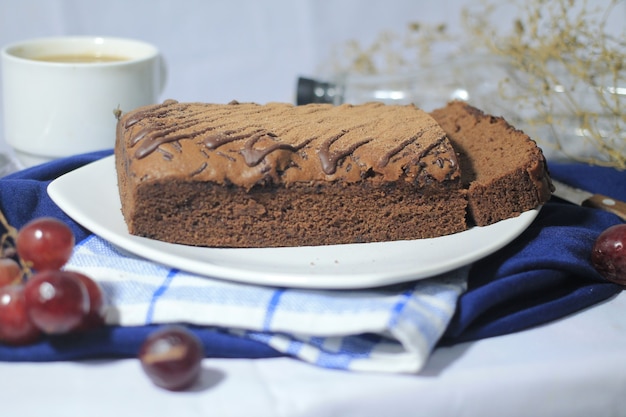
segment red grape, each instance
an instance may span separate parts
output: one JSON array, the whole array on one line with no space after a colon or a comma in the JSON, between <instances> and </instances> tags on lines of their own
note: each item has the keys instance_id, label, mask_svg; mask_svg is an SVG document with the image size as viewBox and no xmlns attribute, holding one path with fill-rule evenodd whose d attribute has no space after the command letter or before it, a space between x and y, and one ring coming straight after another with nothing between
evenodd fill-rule
<instances>
[{"instance_id":1,"label":"red grape","mask_svg":"<svg viewBox=\"0 0 626 417\"><path fill-rule=\"evenodd\" d=\"M88 294L90 308L87 314L83 318L78 328L76 329L81 331L93 329L102 326L104 323L104 314L105 302L102 290L99 284L89 277L81 273L73 271L66 271L66 273L74 275L77 278L82 282L86 289Z\"/></svg>"},{"instance_id":2,"label":"red grape","mask_svg":"<svg viewBox=\"0 0 626 417\"><path fill-rule=\"evenodd\" d=\"M0 288L0 341L6 344L15 345L26 345L34 342L40 337L41 332L31 321L27 313L23 285L7 285Z\"/></svg>"},{"instance_id":3,"label":"red grape","mask_svg":"<svg viewBox=\"0 0 626 417\"><path fill-rule=\"evenodd\" d=\"M599 235L594 244L591 255L591 262L598 272L609 281L622 285L626 285L626 224L619 224L610 227L605 230Z\"/></svg>"},{"instance_id":4,"label":"red grape","mask_svg":"<svg viewBox=\"0 0 626 417\"><path fill-rule=\"evenodd\" d=\"M21 267L14 259L10 258L0 258L0 287L7 285L19 283L21 281L23 274Z\"/></svg>"},{"instance_id":5,"label":"red grape","mask_svg":"<svg viewBox=\"0 0 626 417\"><path fill-rule=\"evenodd\" d=\"M43 270L60 269L68 260L71 255L75 241L74 236L70 228L63 222L57 219L49 217L42 217L31 221L19 230L16 240L16 245L18 254L22 260L26 262L35 270Z\"/></svg>"},{"instance_id":6,"label":"red grape","mask_svg":"<svg viewBox=\"0 0 626 417\"><path fill-rule=\"evenodd\" d=\"M72 274L65 271L49 270L35 273L25 284L25 295L26 305L30 318L36 326L46 333L51 334L58 334L70 332L78 327L89 310L89 296L84 284Z\"/></svg>"},{"instance_id":7,"label":"red grape","mask_svg":"<svg viewBox=\"0 0 626 417\"><path fill-rule=\"evenodd\" d=\"M139 356L143 370L155 385L173 391L185 389L194 383L200 374L203 355L203 349L201 341L192 333L184 327L171 325L164 327L149 335L140 348Z\"/></svg>"}]
</instances>

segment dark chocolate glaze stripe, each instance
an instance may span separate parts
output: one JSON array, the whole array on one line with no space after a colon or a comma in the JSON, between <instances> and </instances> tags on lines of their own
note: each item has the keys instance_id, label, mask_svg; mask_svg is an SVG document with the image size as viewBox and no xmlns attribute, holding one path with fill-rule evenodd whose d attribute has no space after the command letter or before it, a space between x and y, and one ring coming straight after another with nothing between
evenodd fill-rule
<instances>
[{"instance_id":1,"label":"dark chocolate glaze stripe","mask_svg":"<svg viewBox=\"0 0 626 417\"><path fill-rule=\"evenodd\" d=\"M269 154L277 150L287 150L295 153L313 140L311 139L306 140L300 144L295 146L284 143L276 143L264 149L258 149L254 148L254 144L264 135L254 135L244 146L244 148L241 152L247 165L250 166L256 166Z\"/></svg>"},{"instance_id":2,"label":"dark chocolate glaze stripe","mask_svg":"<svg viewBox=\"0 0 626 417\"><path fill-rule=\"evenodd\" d=\"M234 130L222 132L207 136L203 139L203 143L207 148L212 150L216 149L225 144L239 140L248 138L252 136L259 135L259 137L267 133L261 129L256 129L251 132L235 135L232 133L237 133L245 129L241 129L239 130Z\"/></svg>"},{"instance_id":3,"label":"dark chocolate glaze stripe","mask_svg":"<svg viewBox=\"0 0 626 417\"><path fill-rule=\"evenodd\" d=\"M173 105L178 104L178 102L174 100L166 100L160 105L155 108L147 109L149 110L138 111L128 117L125 122L124 127L129 128L138 122L146 118L151 117L158 117L167 114L169 110L167 107Z\"/></svg>"},{"instance_id":4,"label":"dark chocolate glaze stripe","mask_svg":"<svg viewBox=\"0 0 626 417\"><path fill-rule=\"evenodd\" d=\"M326 140L322 145L318 152L318 154L324 173L331 175L335 173L339 162L346 157L354 152L359 147L371 141L373 139L365 139L341 151L330 151L330 146L348 132L343 129L340 133Z\"/></svg>"},{"instance_id":5,"label":"dark chocolate glaze stripe","mask_svg":"<svg viewBox=\"0 0 626 417\"><path fill-rule=\"evenodd\" d=\"M393 149L380 157L378 164L381 167L386 167L393 156L397 154L407 147L407 146L416 141L426 132L423 129L414 136L402 142L397 146Z\"/></svg>"}]
</instances>

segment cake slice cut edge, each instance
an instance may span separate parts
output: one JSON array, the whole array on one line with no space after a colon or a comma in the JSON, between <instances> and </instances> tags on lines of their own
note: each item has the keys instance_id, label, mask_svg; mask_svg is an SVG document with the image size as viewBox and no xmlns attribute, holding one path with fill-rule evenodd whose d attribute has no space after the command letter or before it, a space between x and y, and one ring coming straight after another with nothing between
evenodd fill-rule
<instances>
[{"instance_id":1,"label":"cake slice cut edge","mask_svg":"<svg viewBox=\"0 0 626 417\"><path fill-rule=\"evenodd\" d=\"M463 186L467 189L468 210L469 220L475 225L484 226L516 216L526 211L537 208L549 200L554 190L546 160L540 147L528 135L512 126L503 118L487 114L465 102L453 100L444 107L430 112L433 117L445 131L457 153L460 166Z\"/></svg>"}]
</instances>

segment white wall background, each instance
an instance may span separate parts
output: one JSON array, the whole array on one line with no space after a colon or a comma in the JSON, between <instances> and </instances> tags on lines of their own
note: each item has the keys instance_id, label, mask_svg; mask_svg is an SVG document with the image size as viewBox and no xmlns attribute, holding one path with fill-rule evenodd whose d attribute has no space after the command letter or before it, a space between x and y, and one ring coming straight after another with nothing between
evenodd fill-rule
<instances>
[{"instance_id":1,"label":"white wall background","mask_svg":"<svg viewBox=\"0 0 626 417\"><path fill-rule=\"evenodd\" d=\"M139 38L156 44L163 52L169 64L170 76L165 95L181 100L226 101L233 99L265 102L270 100L293 101L296 75L315 73L333 46L348 39L358 39L368 42L382 30L403 29L410 20L447 22L461 0L327 0L131 0L0 0L0 45L27 38L57 35L106 35Z\"/></svg>"},{"instance_id":2,"label":"white wall background","mask_svg":"<svg viewBox=\"0 0 626 417\"><path fill-rule=\"evenodd\" d=\"M165 55L169 68L169 78L163 97L186 101L228 102L233 99L244 101L295 101L296 78L300 75L316 75L334 48L353 38L367 45L383 30L403 31L409 22L444 23L453 31L459 24L460 8L465 5L481 5L481 0L150 0L0 0L0 46L27 38L58 35L107 35L138 38L156 44ZM509 25L514 17L509 14L498 19L499 23ZM0 128L2 122L0 106Z\"/></svg>"}]
</instances>

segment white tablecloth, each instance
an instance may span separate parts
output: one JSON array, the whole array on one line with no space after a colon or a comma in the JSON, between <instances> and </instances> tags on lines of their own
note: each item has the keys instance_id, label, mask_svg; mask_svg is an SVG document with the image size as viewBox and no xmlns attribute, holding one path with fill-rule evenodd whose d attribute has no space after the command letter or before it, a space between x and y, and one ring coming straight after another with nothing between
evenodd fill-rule
<instances>
[{"instance_id":1,"label":"white tablecloth","mask_svg":"<svg viewBox=\"0 0 626 417\"><path fill-rule=\"evenodd\" d=\"M173 416L312 417L450 416L511 417L555 417L626 416L626 293L573 316L528 331L437 350L420 375L388 375L353 373L325 370L288 358L253 360L205 359L201 381L193 391L174 393L155 388L144 375L137 360L125 360L49 363L0 363L0 396L3 416L30 417L44 414L48 417L86 416L97 417Z\"/></svg>"}]
</instances>

